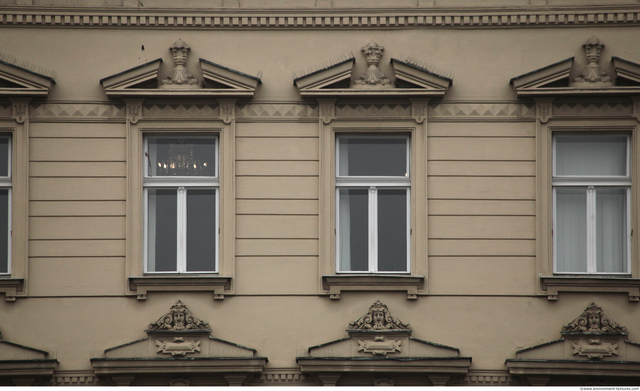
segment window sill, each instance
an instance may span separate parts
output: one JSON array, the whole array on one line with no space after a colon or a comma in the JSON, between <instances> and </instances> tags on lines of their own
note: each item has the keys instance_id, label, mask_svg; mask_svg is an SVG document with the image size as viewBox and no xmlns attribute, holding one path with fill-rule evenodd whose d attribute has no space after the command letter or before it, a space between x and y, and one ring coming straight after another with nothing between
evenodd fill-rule
<instances>
[{"instance_id":1,"label":"window sill","mask_svg":"<svg viewBox=\"0 0 640 391\"><path fill-rule=\"evenodd\" d=\"M8 278L0 277L0 292L4 292L6 301L16 301L16 296L18 292L23 292L24 282L24 278Z\"/></svg>"},{"instance_id":2,"label":"window sill","mask_svg":"<svg viewBox=\"0 0 640 391\"><path fill-rule=\"evenodd\" d=\"M419 289L423 289L425 282L425 276L397 275L369 275L326 275L322 277L323 289L328 290L331 299L339 300L342 291L407 291L407 299L417 299L417 294Z\"/></svg>"},{"instance_id":3,"label":"window sill","mask_svg":"<svg viewBox=\"0 0 640 391\"><path fill-rule=\"evenodd\" d=\"M542 289L546 291L549 300L557 300L559 292L613 292L611 293L622 292L627 293L629 297L629 301L640 301L640 279L634 278L599 276L541 276Z\"/></svg>"},{"instance_id":4,"label":"window sill","mask_svg":"<svg viewBox=\"0 0 640 391\"><path fill-rule=\"evenodd\" d=\"M214 299L220 300L224 299L224 293L230 289L231 277L213 276L191 276L174 275L170 276L155 276L129 277L129 285L131 290L136 292L138 300L146 300L148 291L187 291L210 292L214 292Z\"/></svg>"}]
</instances>

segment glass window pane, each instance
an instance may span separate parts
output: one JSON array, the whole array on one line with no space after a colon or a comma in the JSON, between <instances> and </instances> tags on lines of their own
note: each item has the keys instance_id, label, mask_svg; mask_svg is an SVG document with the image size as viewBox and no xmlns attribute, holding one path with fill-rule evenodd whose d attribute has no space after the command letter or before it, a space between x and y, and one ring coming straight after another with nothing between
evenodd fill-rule
<instances>
[{"instance_id":1,"label":"glass window pane","mask_svg":"<svg viewBox=\"0 0 640 391\"><path fill-rule=\"evenodd\" d=\"M586 188L556 188L556 253L557 257L556 262L557 272L587 272L587 255L586 208Z\"/></svg>"},{"instance_id":2,"label":"glass window pane","mask_svg":"<svg viewBox=\"0 0 640 391\"><path fill-rule=\"evenodd\" d=\"M613 175L618 176L625 176L627 171L627 135L578 134L574 135L559 135L555 136L556 148L555 162L556 166L556 175L605 176Z\"/></svg>"},{"instance_id":3,"label":"glass window pane","mask_svg":"<svg viewBox=\"0 0 640 391\"><path fill-rule=\"evenodd\" d=\"M368 249L368 189L339 189L339 267L341 271L369 271L368 260L369 256Z\"/></svg>"},{"instance_id":4,"label":"glass window pane","mask_svg":"<svg viewBox=\"0 0 640 391\"><path fill-rule=\"evenodd\" d=\"M148 267L148 272L177 271L177 189L148 189Z\"/></svg>"},{"instance_id":5,"label":"glass window pane","mask_svg":"<svg viewBox=\"0 0 640 391\"><path fill-rule=\"evenodd\" d=\"M0 176L10 176L9 151L9 137L0 137Z\"/></svg>"},{"instance_id":6,"label":"glass window pane","mask_svg":"<svg viewBox=\"0 0 640 391\"><path fill-rule=\"evenodd\" d=\"M597 272L617 272L622 273L627 272L627 190L623 188L596 188L596 252Z\"/></svg>"},{"instance_id":7,"label":"glass window pane","mask_svg":"<svg viewBox=\"0 0 640 391\"><path fill-rule=\"evenodd\" d=\"M215 271L216 229L216 190L212 189L201 190L187 189L187 271L206 271L210 272Z\"/></svg>"},{"instance_id":8,"label":"glass window pane","mask_svg":"<svg viewBox=\"0 0 640 391\"><path fill-rule=\"evenodd\" d=\"M408 239L407 230L407 190L403 189L393 190L378 190L378 271L407 271L407 243Z\"/></svg>"},{"instance_id":9,"label":"glass window pane","mask_svg":"<svg viewBox=\"0 0 640 391\"><path fill-rule=\"evenodd\" d=\"M405 137L339 137L339 176L409 176L407 169L407 145L408 139Z\"/></svg>"},{"instance_id":10,"label":"glass window pane","mask_svg":"<svg viewBox=\"0 0 640 391\"><path fill-rule=\"evenodd\" d=\"M9 254L9 189L2 189L0 192L0 273L9 273L9 266L8 264Z\"/></svg>"},{"instance_id":11,"label":"glass window pane","mask_svg":"<svg viewBox=\"0 0 640 391\"><path fill-rule=\"evenodd\" d=\"M152 177L155 176L215 176L216 163L215 142L215 137L195 137L189 138L167 137L149 137L148 142L149 162L148 175Z\"/></svg>"}]
</instances>

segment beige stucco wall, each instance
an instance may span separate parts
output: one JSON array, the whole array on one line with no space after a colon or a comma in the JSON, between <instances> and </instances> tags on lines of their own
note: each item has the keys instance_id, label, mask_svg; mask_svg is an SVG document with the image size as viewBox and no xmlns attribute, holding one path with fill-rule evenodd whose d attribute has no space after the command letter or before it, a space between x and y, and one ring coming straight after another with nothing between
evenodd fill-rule
<instances>
[{"instance_id":1,"label":"beige stucco wall","mask_svg":"<svg viewBox=\"0 0 640 391\"><path fill-rule=\"evenodd\" d=\"M307 347L345 337L347 324L360 317L375 300L382 300L399 319L412 325L415 337L459 348L461 356L472 357L471 371L507 376L504 361L520 349L559 338L560 327L572 320L593 300L611 317L628 328L631 339L640 343L639 304L628 300L627 294L563 293L557 303L539 295L536 260L536 111L526 115L500 113L499 105L534 105L530 100L517 100L508 79L575 55L574 78L586 63L581 46L593 33L605 43L601 64L609 74L614 74L608 59L613 55L640 63L637 43L638 23L573 27L435 28L174 28L23 27L17 24L1 26L0 51L56 72L56 83L47 99L32 102L29 150L29 226L27 295L12 302L0 301L0 330L6 340L50 351L59 362L58 371L91 374L90 358L102 356L102 350L144 337L143 330L179 299L212 327L213 336L257 349L257 355L270 358L265 370L275 373L298 370L295 358L307 354ZM441 103L456 105L462 112L445 114L434 109L427 125L428 218L428 294L411 301L401 292L345 292L339 301L320 294L319 215L320 136L317 117L297 116L238 117L235 127L235 198L236 218L234 294L214 301L210 292L150 293L145 301L126 295L126 269L127 127L124 114L93 116L86 110L97 105L123 111L123 101L107 98L98 80L160 57L164 59L158 78L164 79L173 67L168 47L180 37L192 48L187 67L199 78L198 57L254 75L261 71L262 82L250 104L274 107L283 104L318 104L312 100L302 100L292 82L292 73L313 67L341 54L354 52L356 77L367 68L358 51L372 39L386 48L380 68L390 77L393 73L388 58L410 55L452 73L454 82ZM292 1L268 2L240 0L243 7L292 7ZM486 4L530 9L528 1L496 1ZM334 10L345 11L354 1L334 0ZM460 6L462 2L436 0L436 6ZM548 5L572 6L577 3L549 1ZM14 2L1 1L0 8L12 9ZM313 10L313 1L303 6ZM417 2L406 0L406 8ZM67 115L74 110L85 114Z\"/></svg>"}]
</instances>

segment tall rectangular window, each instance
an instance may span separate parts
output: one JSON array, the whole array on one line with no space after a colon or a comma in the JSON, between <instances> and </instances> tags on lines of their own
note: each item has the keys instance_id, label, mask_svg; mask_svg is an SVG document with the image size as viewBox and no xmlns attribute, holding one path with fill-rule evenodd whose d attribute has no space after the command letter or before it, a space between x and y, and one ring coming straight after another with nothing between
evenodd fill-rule
<instances>
[{"instance_id":1,"label":"tall rectangular window","mask_svg":"<svg viewBox=\"0 0 640 391\"><path fill-rule=\"evenodd\" d=\"M583 274L630 274L631 237L630 232L631 186L630 159L630 137L626 134L612 134L558 133L553 136L553 176L552 180L554 209L554 225L553 229L554 247L554 273Z\"/></svg>"},{"instance_id":2,"label":"tall rectangular window","mask_svg":"<svg viewBox=\"0 0 640 391\"><path fill-rule=\"evenodd\" d=\"M0 275L10 275L11 271L11 198L12 194L11 161L11 137L4 135L0 135Z\"/></svg>"},{"instance_id":3,"label":"tall rectangular window","mask_svg":"<svg viewBox=\"0 0 640 391\"><path fill-rule=\"evenodd\" d=\"M145 236L146 240L145 253L145 273L212 273L218 271L219 222L218 215L219 206L218 138L214 136L164 136L149 136L145 138L145 155L147 162L143 184L146 203Z\"/></svg>"},{"instance_id":4,"label":"tall rectangular window","mask_svg":"<svg viewBox=\"0 0 640 391\"><path fill-rule=\"evenodd\" d=\"M336 175L337 225L336 229L337 243L337 272L388 273L409 272L410 246L410 139L408 135L390 135L354 134L338 136L336 140Z\"/></svg>"}]
</instances>

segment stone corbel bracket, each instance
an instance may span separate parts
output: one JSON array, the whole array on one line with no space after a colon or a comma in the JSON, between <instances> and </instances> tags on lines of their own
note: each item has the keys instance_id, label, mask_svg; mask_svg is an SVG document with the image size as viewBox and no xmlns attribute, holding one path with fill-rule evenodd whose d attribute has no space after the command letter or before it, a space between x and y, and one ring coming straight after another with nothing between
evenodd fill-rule
<instances>
[{"instance_id":1,"label":"stone corbel bracket","mask_svg":"<svg viewBox=\"0 0 640 391\"><path fill-rule=\"evenodd\" d=\"M17 296L18 292L24 292L24 279L20 278L9 278L7 279L0 279L0 292L5 292L5 301L15 301Z\"/></svg>"},{"instance_id":2,"label":"stone corbel bracket","mask_svg":"<svg viewBox=\"0 0 640 391\"><path fill-rule=\"evenodd\" d=\"M237 99L217 99L219 106L219 119L223 121L225 124L229 124L236 119L236 105Z\"/></svg>"},{"instance_id":3,"label":"stone corbel bracket","mask_svg":"<svg viewBox=\"0 0 640 391\"><path fill-rule=\"evenodd\" d=\"M422 124L427 119L428 105L429 99L410 98L411 106L411 113L412 117L418 124Z\"/></svg>"},{"instance_id":4,"label":"stone corbel bracket","mask_svg":"<svg viewBox=\"0 0 640 391\"><path fill-rule=\"evenodd\" d=\"M414 300L418 298L418 290L425 284L425 280L424 276L364 276L342 275L325 275L323 278L323 288L329 291L330 298L334 300L340 300L342 292L347 291L403 291L407 293L407 299Z\"/></svg>"},{"instance_id":5,"label":"stone corbel bracket","mask_svg":"<svg viewBox=\"0 0 640 391\"><path fill-rule=\"evenodd\" d=\"M577 277L545 276L541 278L542 287L546 292L548 300L558 300L558 294L561 292L597 292L620 293L627 293L629 301L636 302L640 302L640 279L636 278L613 278L601 279Z\"/></svg>"},{"instance_id":6,"label":"stone corbel bracket","mask_svg":"<svg viewBox=\"0 0 640 391\"><path fill-rule=\"evenodd\" d=\"M231 277L221 277L219 276L205 277L146 276L144 277L129 277L129 281L130 289L136 292L138 300L146 300L148 292L154 291L163 292L187 291L208 292L213 292L214 300L222 300L225 296L225 291L230 290L231 281Z\"/></svg>"},{"instance_id":7,"label":"stone corbel bracket","mask_svg":"<svg viewBox=\"0 0 640 391\"><path fill-rule=\"evenodd\" d=\"M319 106L319 117L323 124L329 124L332 120L336 118L335 109L335 105L336 99L317 99Z\"/></svg>"},{"instance_id":8,"label":"stone corbel bracket","mask_svg":"<svg viewBox=\"0 0 640 391\"><path fill-rule=\"evenodd\" d=\"M12 113L12 117L17 123L21 124L25 122L29 117L29 103L31 98L10 98L9 99L11 103Z\"/></svg>"},{"instance_id":9,"label":"stone corbel bracket","mask_svg":"<svg viewBox=\"0 0 640 391\"><path fill-rule=\"evenodd\" d=\"M132 124L136 124L142 117L142 106L144 99L125 98L124 100L126 105L126 119Z\"/></svg>"},{"instance_id":10,"label":"stone corbel bracket","mask_svg":"<svg viewBox=\"0 0 640 391\"><path fill-rule=\"evenodd\" d=\"M640 96L633 96L632 98L631 96L633 106L632 111L633 109L632 114L635 119L636 117L636 120L640 121Z\"/></svg>"},{"instance_id":11,"label":"stone corbel bracket","mask_svg":"<svg viewBox=\"0 0 640 391\"><path fill-rule=\"evenodd\" d=\"M553 102L554 98L535 98L536 106L536 118L542 123L548 123L549 119L553 118Z\"/></svg>"}]
</instances>

